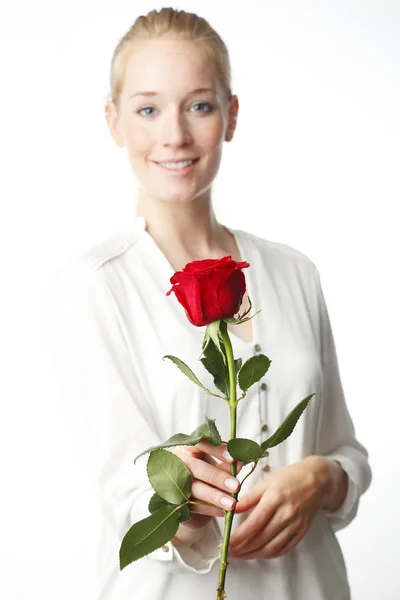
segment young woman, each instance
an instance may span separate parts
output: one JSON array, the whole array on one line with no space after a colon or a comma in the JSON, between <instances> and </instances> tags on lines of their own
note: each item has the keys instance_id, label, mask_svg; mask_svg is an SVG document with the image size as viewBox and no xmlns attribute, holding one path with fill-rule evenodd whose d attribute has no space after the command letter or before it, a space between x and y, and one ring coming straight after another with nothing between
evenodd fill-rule
<instances>
[{"instance_id":1,"label":"young woman","mask_svg":"<svg viewBox=\"0 0 400 600\"><path fill-rule=\"evenodd\" d=\"M139 17L115 49L111 67L111 94L106 106L106 121L115 144L127 150L130 164L140 183L137 214L127 232L115 235L72 261L52 280L50 305L55 362L65 397L81 442L88 471L98 487L104 521L99 547L99 600L167 600L215 598L224 509L232 509L236 501L229 495L239 489L239 479L231 477L225 443L217 448L204 441L193 447L172 448L193 473L192 497L216 506L194 505L190 521L182 522L170 543L119 571L119 550L122 539L132 524L148 516L148 501L153 492L146 476L146 457L132 463L137 454L178 432L189 433L208 417L215 418L223 440L229 440L229 416L224 403L191 384L163 355L176 355L196 370L204 332L190 324L177 300L166 296L172 275L193 260L228 257L251 264L245 273L247 289L240 312L248 307L248 295L259 315L242 325L228 325L235 356L245 359L261 351L273 361L267 376L249 391L238 412L238 435L263 442L303 397L317 391L289 440L274 449L243 485L235 513L226 588L230 600L249 598L253 600L329 600L350 598L346 567L334 532L348 525L356 516L359 500L371 482L367 450L357 441L342 389L334 341L317 268L309 258L294 248L219 224L213 211L211 189L220 165L224 142L232 142L239 108L238 98L231 93L229 57L225 44L205 20L196 15L166 8ZM212 389L211 376L203 370L201 380Z\"/></svg>"}]
</instances>

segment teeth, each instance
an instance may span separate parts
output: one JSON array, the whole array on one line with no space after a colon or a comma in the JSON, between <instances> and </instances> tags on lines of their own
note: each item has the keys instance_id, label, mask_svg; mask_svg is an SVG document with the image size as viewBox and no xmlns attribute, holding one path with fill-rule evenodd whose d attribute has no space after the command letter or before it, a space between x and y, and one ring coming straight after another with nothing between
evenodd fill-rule
<instances>
[{"instance_id":1,"label":"teeth","mask_svg":"<svg viewBox=\"0 0 400 600\"><path fill-rule=\"evenodd\" d=\"M188 160L190 161L184 161L176 163L163 162L157 163L160 165L167 168L172 169L181 169L192 164L194 161L192 160Z\"/></svg>"}]
</instances>

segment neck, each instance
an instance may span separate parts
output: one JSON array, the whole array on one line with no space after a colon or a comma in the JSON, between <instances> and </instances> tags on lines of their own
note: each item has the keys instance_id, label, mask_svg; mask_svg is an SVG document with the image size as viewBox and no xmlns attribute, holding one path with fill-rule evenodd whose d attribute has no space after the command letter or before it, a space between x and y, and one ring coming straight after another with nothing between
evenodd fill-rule
<instances>
[{"instance_id":1,"label":"neck","mask_svg":"<svg viewBox=\"0 0 400 600\"><path fill-rule=\"evenodd\" d=\"M164 202L157 202L140 196L137 207L136 215L144 218L146 223L146 230L160 247L164 247L176 252L198 257L209 257L215 249L222 246L227 235L225 229L217 221L209 198L199 198L197 202L184 203Z\"/></svg>"}]
</instances>

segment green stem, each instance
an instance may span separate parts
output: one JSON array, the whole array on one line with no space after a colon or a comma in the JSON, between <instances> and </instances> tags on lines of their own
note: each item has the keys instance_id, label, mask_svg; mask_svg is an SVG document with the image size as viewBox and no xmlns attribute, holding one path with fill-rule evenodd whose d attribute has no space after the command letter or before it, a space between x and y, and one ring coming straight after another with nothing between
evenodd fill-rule
<instances>
[{"instance_id":1,"label":"green stem","mask_svg":"<svg viewBox=\"0 0 400 600\"><path fill-rule=\"evenodd\" d=\"M236 394L236 375L234 363L234 359L232 347L227 328L226 322L221 321L220 329L222 338L225 348L228 364L230 387L229 401L230 411L231 439L236 438L237 405ZM225 600L226 596L224 585L225 587L226 572L228 564L227 559L229 543L235 509L228 511L224 511L224 535L221 547L221 553L219 574L217 592L217 600ZM230 466L230 472L232 476L236 477L237 473L237 464L235 460ZM237 501L238 492L231 494Z\"/></svg>"},{"instance_id":2,"label":"green stem","mask_svg":"<svg viewBox=\"0 0 400 600\"><path fill-rule=\"evenodd\" d=\"M258 461L255 461L251 470L243 479L241 482L241 489L242 487L244 482L254 471L258 463Z\"/></svg>"},{"instance_id":3,"label":"green stem","mask_svg":"<svg viewBox=\"0 0 400 600\"><path fill-rule=\"evenodd\" d=\"M195 501L189 500L189 504L199 504L206 505L210 506L214 508L219 508L215 506L217 505L204 501ZM222 507L221 510L223 510Z\"/></svg>"}]
</instances>

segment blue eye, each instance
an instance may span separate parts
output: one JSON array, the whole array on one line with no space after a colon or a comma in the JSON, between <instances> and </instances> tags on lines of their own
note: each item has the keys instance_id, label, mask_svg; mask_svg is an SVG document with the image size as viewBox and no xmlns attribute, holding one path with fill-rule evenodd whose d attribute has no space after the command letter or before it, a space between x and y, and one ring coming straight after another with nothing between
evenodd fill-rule
<instances>
[{"instance_id":1,"label":"blue eye","mask_svg":"<svg viewBox=\"0 0 400 600\"><path fill-rule=\"evenodd\" d=\"M208 108L206 111L202 110L197 110L194 112L203 112L208 113L212 111L214 107L209 103L207 102L201 102L203 103L198 103L193 106L195 106L199 107L200 106L207 106ZM137 114L139 114L143 116L151 116L154 114L149 112L142 114L142 111L146 111L150 110L150 111L154 110L153 107L147 106L137 111Z\"/></svg>"},{"instance_id":2,"label":"blue eye","mask_svg":"<svg viewBox=\"0 0 400 600\"><path fill-rule=\"evenodd\" d=\"M141 114L142 111L150 109L150 110L154 110L153 109L152 107L145 107L143 108L138 111L137 110L138 114ZM150 113L146 113L147 115Z\"/></svg>"},{"instance_id":3,"label":"blue eye","mask_svg":"<svg viewBox=\"0 0 400 600\"><path fill-rule=\"evenodd\" d=\"M202 102L204 103L199 103L193 106L207 106L209 107L207 111L205 111L206 112L211 112L213 108L213 107L210 103L206 102ZM199 112L199 111L195 111L195 112ZM201 112L205 112L204 111L201 111Z\"/></svg>"}]
</instances>

